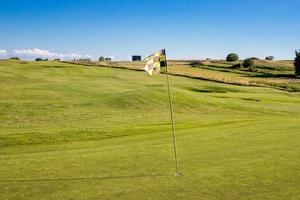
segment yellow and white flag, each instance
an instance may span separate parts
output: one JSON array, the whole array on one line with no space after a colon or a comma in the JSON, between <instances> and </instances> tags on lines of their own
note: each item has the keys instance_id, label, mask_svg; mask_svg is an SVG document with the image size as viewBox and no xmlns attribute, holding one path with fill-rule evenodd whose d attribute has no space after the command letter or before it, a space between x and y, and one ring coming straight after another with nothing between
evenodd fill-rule
<instances>
[{"instance_id":1,"label":"yellow and white flag","mask_svg":"<svg viewBox=\"0 0 300 200\"><path fill-rule=\"evenodd\" d=\"M143 60L147 62L144 69L150 75L148 76L152 76L153 73L156 74L160 73L161 69L161 67L166 67L166 55L165 50L161 50L146 58Z\"/></svg>"}]
</instances>

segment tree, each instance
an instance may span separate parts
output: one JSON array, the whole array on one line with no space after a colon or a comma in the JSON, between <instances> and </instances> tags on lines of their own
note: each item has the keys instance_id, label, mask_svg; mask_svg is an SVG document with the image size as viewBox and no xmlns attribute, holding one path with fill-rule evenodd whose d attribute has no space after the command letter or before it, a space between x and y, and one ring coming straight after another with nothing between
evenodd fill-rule
<instances>
[{"instance_id":1,"label":"tree","mask_svg":"<svg viewBox=\"0 0 300 200\"><path fill-rule=\"evenodd\" d=\"M36 58L35 61L48 61L48 58L45 59L41 58Z\"/></svg>"},{"instance_id":2,"label":"tree","mask_svg":"<svg viewBox=\"0 0 300 200\"><path fill-rule=\"evenodd\" d=\"M202 61L200 60L194 60L189 64L192 66L203 66L204 65Z\"/></svg>"},{"instance_id":3,"label":"tree","mask_svg":"<svg viewBox=\"0 0 300 200\"><path fill-rule=\"evenodd\" d=\"M274 60L274 56L268 56L264 59L269 60Z\"/></svg>"},{"instance_id":4,"label":"tree","mask_svg":"<svg viewBox=\"0 0 300 200\"><path fill-rule=\"evenodd\" d=\"M99 59L99 61L105 61L105 59L102 55Z\"/></svg>"},{"instance_id":5,"label":"tree","mask_svg":"<svg viewBox=\"0 0 300 200\"><path fill-rule=\"evenodd\" d=\"M242 67L249 68L254 65L254 63L253 59L249 58L248 58L244 60L242 65L244 66Z\"/></svg>"},{"instance_id":6,"label":"tree","mask_svg":"<svg viewBox=\"0 0 300 200\"><path fill-rule=\"evenodd\" d=\"M239 56L235 53L231 53L226 57L226 61L231 62L233 62L239 60Z\"/></svg>"},{"instance_id":7,"label":"tree","mask_svg":"<svg viewBox=\"0 0 300 200\"><path fill-rule=\"evenodd\" d=\"M11 57L8 59L15 60L20 60L20 58L18 57Z\"/></svg>"},{"instance_id":8,"label":"tree","mask_svg":"<svg viewBox=\"0 0 300 200\"><path fill-rule=\"evenodd\" d=\"M43 61L43 59L41 58L36 58L35 61Z\"/></svg>"},{"instance_id":9,"label":"tree","mask_svg":"<svg viewBox=\"0 0 300 200\"><path fill-rule=\"evenodd\" d=\"M294 63L295 69L295 73L296 75L300 75L300 49L299 51L295 51L296 55L296 57Z\"/></svg>"},{"instance_id":10,"label":"tree","mask_svg":"<svg viewBox=\"0 0 300 200\"><path fill-rule=\"evenodd\" d=\"M231 66L232 69L237 69L241 67L241 65L242 64L238 63Z\"/></svg>"}]
</instances>

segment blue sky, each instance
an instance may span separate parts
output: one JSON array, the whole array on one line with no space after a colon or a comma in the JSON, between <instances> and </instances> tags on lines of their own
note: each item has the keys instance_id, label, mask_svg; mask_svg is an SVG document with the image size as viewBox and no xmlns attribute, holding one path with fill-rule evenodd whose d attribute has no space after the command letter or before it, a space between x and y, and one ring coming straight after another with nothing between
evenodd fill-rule
<instances>
[{"instance_id":1,"label":"blue sky","mask_svg":"<svg viewBox=\"0 0 300 200\"><path fill-rule=\"evenodd\" d=\"M279 59L293 59L295 50L300 48L300 24L299 20L300 0L177 0L33 0L0 0L0 58L15 55L26 58L31 58L38 56L70 58L78 56L91 56L96 59L101 55L112 56L116 59L128 59L130 55L137 54L146 56L154 51L164 48L168 50L169 57L178 59L203 58L209 57L214 58L224 58L229 52L237 52L242 58L255 56L263 58L268 55L272 55Z\"/></svg>"}]
</instances>

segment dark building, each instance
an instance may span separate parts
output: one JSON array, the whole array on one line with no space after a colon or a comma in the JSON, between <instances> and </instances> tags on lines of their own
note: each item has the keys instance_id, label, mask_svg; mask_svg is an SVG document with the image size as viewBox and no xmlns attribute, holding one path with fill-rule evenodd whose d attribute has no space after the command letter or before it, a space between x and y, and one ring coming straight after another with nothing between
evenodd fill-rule
<instances>
[{"instance_id":1,"label":"dark building","mask_svg":"<svg viewBox=\"0 0 300 200\"><path fill-rule=\"evenodd\" d=\"M142 57L138 55L134 55L133 57L132 55L132 61L141 61L142 59Z\"/></svg>"}]
</instances>

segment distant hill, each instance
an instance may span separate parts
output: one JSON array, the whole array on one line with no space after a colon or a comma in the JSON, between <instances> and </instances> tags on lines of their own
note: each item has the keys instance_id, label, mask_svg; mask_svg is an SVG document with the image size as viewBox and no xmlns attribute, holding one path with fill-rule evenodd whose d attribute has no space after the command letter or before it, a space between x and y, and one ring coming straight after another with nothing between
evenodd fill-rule
<instances>
[{"instance_id":1,"label":"distant hill","mask_svg":"<svg viewBox=\"0 0 300 200\"><path fill-rule=\"evenodd\" d=\"M188 60L182 61L176 60L178 61L169 61L170 73L174 75L213 81L237 85L270 87L293 92L300 92L300 79L295 76L293 62L288 60L274 61L258 60L254 60L254 70L250 70L241 66L242 67L236 67L237 65L242 64L242 61L231 62L227 62L224 60L216 60L202 61ZM125 61L121 62L81 62L74 62L80 64L111 67L123 68L135 70L143 70L144 66L144 62L134 62Z\"/></svg>"}]
</instances>

